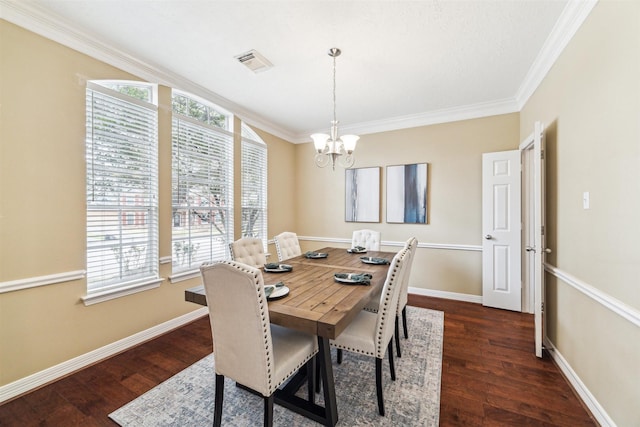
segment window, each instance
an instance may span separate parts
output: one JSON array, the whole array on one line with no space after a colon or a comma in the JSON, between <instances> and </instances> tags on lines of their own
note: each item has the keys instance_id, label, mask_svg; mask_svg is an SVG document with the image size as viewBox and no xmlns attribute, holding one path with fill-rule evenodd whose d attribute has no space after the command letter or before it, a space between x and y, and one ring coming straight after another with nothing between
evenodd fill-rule
<instances>
[{"instance_id":1,"label":"window","mask_svg":"<svg viewBox=\"0 0 640 427\"><path fill-rule=\"evenodd\" d=\"M241 129L242 133L242 143L241 147L242 153L241 163L242 167L241 207L242 213L242 237L252 237L261 239L266 252L268 239L267 230L267 146L258 135L247 126L243 124Z\"/></svg>"},{"instance_id":2,"label":"window","mask_svg":"<svg viewBox=\"0 0 640 427\"><path fill-rule=\"evenodd\" d=\"M197 269L204 262L229 258L229 243L233 241L233 134L227 130L230 122L230 118L205 101L174 90L172 97L172 257L173 273L188 272Z\"/></svg>"},{"instance_id":3,"label":"window","mask_svg":"<svg viewBox=\"0 0 640 427\"><path fill-rule=\"evenodd\" d=\"M159 286L158 271L158 219L157 186L158 178L157 107L152 103L156 87L135 82L106 82L94 81L87 84L86 95L86 154L87 234L87 280L88 288L85 303L91 303L105 294L129 293L134 289Z\"/></svg>"}]
</instances>

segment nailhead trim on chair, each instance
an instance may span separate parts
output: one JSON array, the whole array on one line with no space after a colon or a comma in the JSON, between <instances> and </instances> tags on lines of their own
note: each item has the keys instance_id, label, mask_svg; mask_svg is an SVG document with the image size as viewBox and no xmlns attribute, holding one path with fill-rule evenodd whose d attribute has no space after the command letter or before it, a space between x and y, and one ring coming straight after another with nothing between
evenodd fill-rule
<instances>
[{"instance_id":1,"label":"nailhead trim on chair","mask_svg":"<svg viewBox=\"0 0 640 427\"><path fill-rule=\"evenodd\" d=\"M371 352L361 351L363 350L352 348L347 346L334 344L332 342L332 347L345 350L352 352L366 355L375 357L375 353Z\"/></svg>"},{"instance_id":2,"label":"nailhead trim on chair","mask_svg":"<svg viewBox=\"0 0 640 427\"><path fill-rule=\"evenodd\" d=\"M287 374L282 381L275 385L271 392L273 393L277 388L285 382L297 371L308 362L311 358L315 356L317 352L312 355L312 356L308 357L302 362L288 373Z\"/></svg>"},{"instance_id":3,"label":"nailhead trim on chair","mask_svg":"<svg viewBox=\"0 0 640 427\"><path fill-rule=\"evenodd\" d=\"M395 286L399 286L396 283L397 277L397 273L404 261L404 258L396 262L394 269L391 273L391 277L387 289L382 306L382 312L378 314L381 318L380 326L377 332L376 348L375 353L364 351L346 346L332 343L333 347L356 353L372 356L379 358L384 358L387 345L381 346L383 337L385 321L389 314L389 302Z\"/></svg>"},{"instance_id":4,"label":"nailhead trim on chair","mask_svg":"<svg viewBox=\"0 0 640 427\"><path fill-rule=\"evenodd\" d=\"M272 370L273 358L272 349L269 345L269 338L268 333L270 333L270 328L268 320L267 322L268 314L268 310L265 310L265 304L262 303L262 298L260 298L260 292L264 292L264 288L259 279L260 277L259 272L255 273L256 269L248 270L246 265L238 262L225 260L220 262L229 265L245 273L253 273L253 277L256 291L256 297L260 299L261 303L259 307L263 330L264 343L267 351L266 356L266 369L268 382L267 387L271 395L280 384L274 385L272 381Z\"/></svg>"},{"instance_id":5,"label":"nailhead trim on chair","mask_svg":"<svg viewBox=\"0 0 640 427\"><path fill-rule=\"evenodd\" d=\"M317 352L305 359L289 372L287 374L282 380L277 383L273 382L272 373L273 358L272 349L268 344L269 343L268 334L270 331L270 324L267 320L268 308L265 311L265 305L261 303L260 306L261 313L261 318L263 325L264 343L267 348L267 360L266 365L267 371L269 395L274 393L276 389L285 382L297 371L309 361ZM229 261L225 260L220 262L234 267L241 271L251 274L251 270L247 269L245 264L240 263L233 261ZM257 296L259 299L261 290L264 292L263 284L260 283L259 278L259 274L253 274L256 287Z\"/></svg>"},{"instance_id":6,"label":"nailhead trim on chair","mask_svg":"<svg viewBox=\"0 0 640 427\"><path fill-rule=\"evenodd\" d=\"M295 239L297 242L297 235L292 232L284 232L274 237L274 241L279 261L283 261L297 255L302 254L301 250L291 251L290 248L289 242ZM296 249L299 249L299 241L296 245Z\"/></svg>"},{"instance_id":7,"label":"nailhead trim on chair","mask_svg":"<svg viewBox=\"0 0 640 427\"><path fill-rule=\"evenodd\" d=\"M400 259L396 262L394 270L391 272L391 276L386 294L384 296L384 301L382 305L382 311L379 315L381 319L379 328L377 333L378 337L376 344L376 357L383 359L386 349L386 345L381 345L383 337L385 323L389 314L389 303L395 287L401 285L396 283L398 277L397 275L398 271L404 262L406 254L406 249L404 249L405 254L401 255Z\"/></svg>"}]
</instances>

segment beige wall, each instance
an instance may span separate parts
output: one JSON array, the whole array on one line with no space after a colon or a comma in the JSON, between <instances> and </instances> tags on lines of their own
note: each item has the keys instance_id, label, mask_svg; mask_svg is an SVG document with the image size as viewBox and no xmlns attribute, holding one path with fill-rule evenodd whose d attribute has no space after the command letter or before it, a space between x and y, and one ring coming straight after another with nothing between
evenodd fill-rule
<instances>
[{"instance_id":1,"label":"beige wall","mask_svg":"<svg viewBox=\"0 0 640 427\"><path fill-rule=\"evenodd\" d=\"M640 308L640 251L638 247L640 240L640 68L640 3L628 1L600 1L521 112L520 133L521 138L532 131L534 121L539 120L547 125L547 210L549 247L554 250L547 262L610 297L620 301L637 312ZM547 325L550 340L618 426L640 425L640 328L552 275L547 273ZM589 210L582 209L582 194L590 191L591 206Z\"/></svg>"},{"instance_id":2,"label":"beige wall","mask_svg":"<svg viewBox=\"0 0 640 427\"><path fill-rule=\"evenodd\" d=\"M354 229L371 228L380 231L383 241L402 242L415 235L421 243L481 246L481 179L482 153L517 149L519 141L519 115L515 113L478 119L366 135L362 135L356 150L356 167L381 166L381 223L363 223L345 222L345 169L317 168L313 164L314 150L311 143L297 146L297 200L298 234L304 236L343 238L350 239ZM481 251L419 248L411 275L410 286L480 296L481 292ZM386 223L386 166L410 163L428 163L428 225ZM321 242L306 242L305 248L327 246ZM387 250L398 250L390 246Z\"/></svg>"},{"instance_id":3,"label":"beige wall","mask_svg":"<svg viewBox=\"0 0 640 427\"><path fill-rule=\"evenodd\" d=\"M84 133L85 79L137 79L120 70L0 20L0 275L0 283L85 269L85 186ZM191 303L184 302L184 289L199 284L199 278L170 284L166 278L159 288L85 307L80 299L86 292L86 280L78 280L0 294L0 386L4 385L157 325L199 308ZM293 173L295 146L262 132L269 151L270 206L269 227L274 231L295 223L290 177ZM160 107L159 112L160 256L171 256L171 157L170 88L160 86L159 91ZM160 277L168 278L172 264L161 264ZM238 215L236 229L240 228Z\"/></svg>"},{"instance_id":4,"label":"beige wall","mask_svg":"<svg viewBox=\"0 0 640 427\"><path fill-rule=\"evenodd\" d=\"M268 209L269 213L268 222L268 235L271 240L274 236L284 231L297 230L296 211L295 206L296 202L295 193L296 185L295 172L295 146L288 142L263 131L253 128L257 133L268 145ZM277 260L277 255L275 247L272 243L268 250L271 255L269 261Z\"/></svg>"},{"instance_id":5,"label":"beige wall","mask_svg":"<svg viewBox=\"0 0 640 427\"><path fill-rule=\"evenodd\" d=\"M481 153L514 149L540 119L547 127L548 245L554 250L547 262L635 310L640 310L639 274L640 156L640 3L602 1L598 4L520 113L362 136L357 151L356 167L383 166L381 223L370 224L344 222L344 170L316 169L311 144L296 145L257 130L269 147L269 236L291 229L302 236L349 239L353 230L365 227L381 230L384 241L403 241L413 234L424 244L481 245ZM135 77L0 20L0 282L85 269L84 142L84 79ZM198 279L171 284L166 279L158 289L86 307L79 301L85 292L85 280L81 280L0 294L0 386L179 316L197 308L182 301L184 289L198 283ZM551 274L547 274L547 332L552 343L617 425L640 425L637 403L640 399L640 329ZM481 252L420 248L411 278L412 287L475 295L481 295ZM385 165L429 162L429 225L386 224L385 219ZM161 256L170 255L170 211L168 185L170 178L170 130L166 108L160 114ZM581 209L583 191L591 192L591 210ZM169 88L160 88L161 103L168 105ZM305 241L305 250L327 245L321 242ZM162 264L161 277L168 276L171 264Z\"/></svg>"}]
</instances>

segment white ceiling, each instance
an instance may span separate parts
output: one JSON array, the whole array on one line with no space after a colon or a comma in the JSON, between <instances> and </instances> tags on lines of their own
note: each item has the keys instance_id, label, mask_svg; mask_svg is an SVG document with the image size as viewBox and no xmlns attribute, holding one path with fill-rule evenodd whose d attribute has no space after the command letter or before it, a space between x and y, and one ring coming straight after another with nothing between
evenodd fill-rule
<instances>
[{"instance_id":1,"label":"white ceiling","mask_svg":"<svg viewBox=\"0 0 640 427\"><path fill-rule=\"evenodd\" d=\"M27 14L47 22L59 32L58 40L76 48L81 39L86 51L116 52L132 71L141 69L181 88L210 98L247 120L293 142L309 141L308 135L316 131L327 132L332 116L332 59L326 54L330 47L339 47L343 54L337 58L337 115L343 131L363 133L469 117L517 111L549 68L558 44L575 32L575 18L567 18L577 4L566 0L404 1L329 1L109 0L35 0L27 7L15 1L2 0L3 6L22 10L22 18L12 18L16 13L4 13L3 17L20 24ZM233 57L254 48L275 65L270 70L256 74L245 68Z\"/></svg>"}]
</instances>

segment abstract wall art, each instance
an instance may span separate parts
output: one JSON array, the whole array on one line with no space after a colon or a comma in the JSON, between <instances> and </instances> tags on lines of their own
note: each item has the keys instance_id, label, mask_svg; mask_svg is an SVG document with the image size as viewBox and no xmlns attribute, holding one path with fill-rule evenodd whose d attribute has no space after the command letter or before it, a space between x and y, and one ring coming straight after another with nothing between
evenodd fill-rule
<instances>
[{"instance_id":1,"label":"abstract wall art","mask_svg":"<svg viewBox=\"0 0 640 427\"><path fill-rule=\"evenodd\" d=\"M380 222L380 167L371 167L367 168L345 169L345 222Z\"/></svg>"},{"instance_id":2,"label":"abstract wall art","mask_svg":"<svg viewBox=\"0 0 640 427\"><path fill-rule=\"evenodd\" d=\"M387 208L386 219L388 223L402 223L427 224L427 195L428 163L421 163L419 164L412 164L392 166L387 166Z\"/></svg>"}]
</instances>

